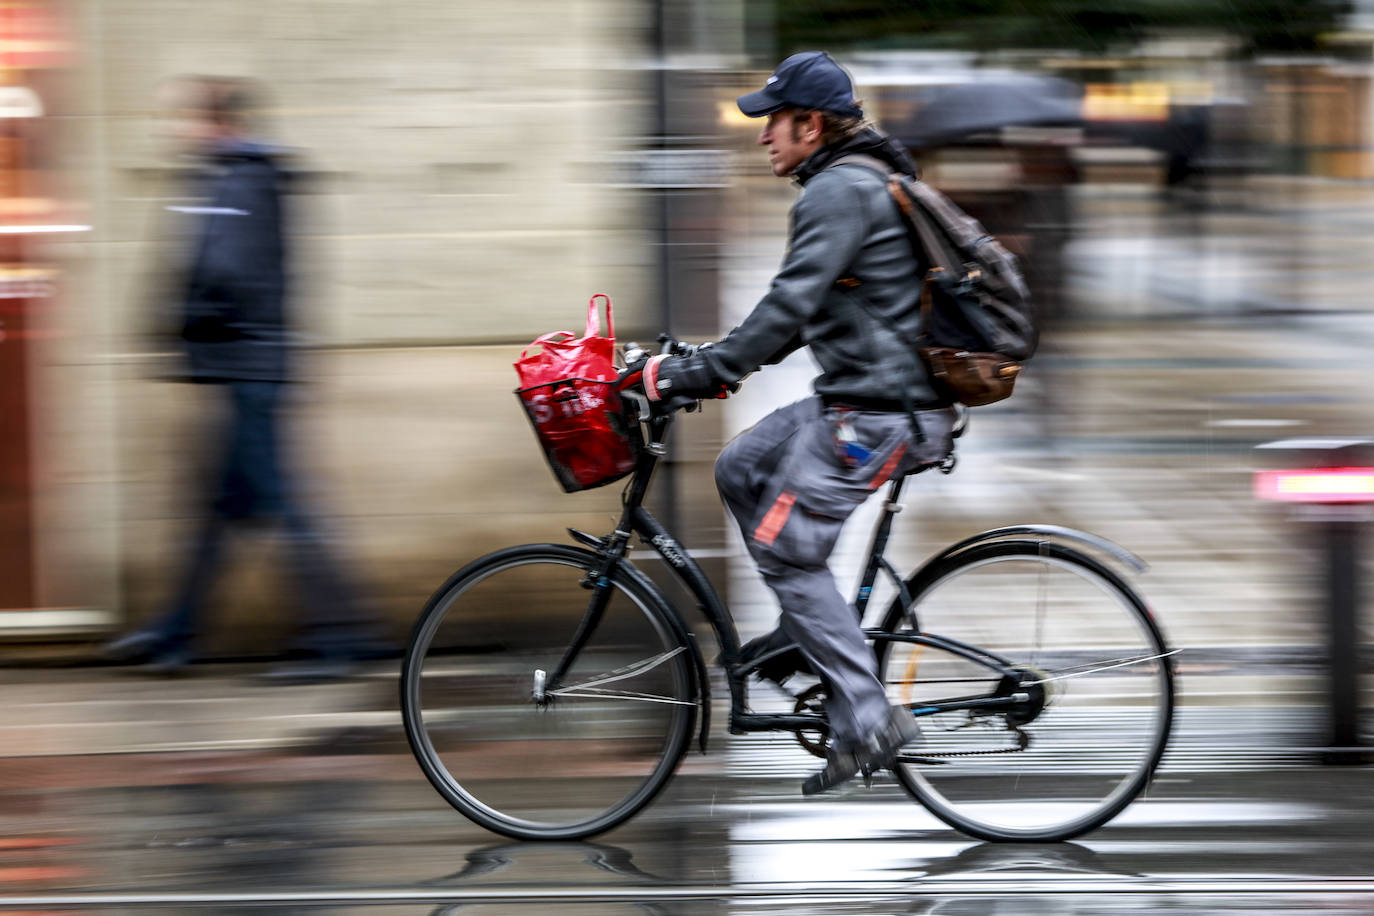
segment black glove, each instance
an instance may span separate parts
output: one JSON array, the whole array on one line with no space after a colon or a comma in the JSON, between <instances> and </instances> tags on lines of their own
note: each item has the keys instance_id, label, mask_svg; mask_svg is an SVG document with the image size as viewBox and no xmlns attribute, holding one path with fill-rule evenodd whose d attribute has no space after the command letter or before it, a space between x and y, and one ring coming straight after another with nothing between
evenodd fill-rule
<instances>
[{"instance_id":1,"label":"black glove","mask_svg":"<svg viewBox=\"0 0 1374 916\"><path fill-rule=\"evenodd\" d=\"M637 389L647 396L648 388L645 379L645 368L650 360L643 358L636 360L621 372L615 384L615 391L624 392L628 389ZM660 415L671 413L678 410L693 412L697 405L697 400L681 396L660 398L650 398L653 411Z\"/></svg>"},{"instance_id":2,"label":"black glove","mask_svg":"<svg viewBox=\"0 0 1374 916\"><path fill-rule=\"evenodd\" d=\"M723 398L738 389L738 382L722 382L715 374L701 353L686 357L659 356L651 358L644 368L645 390L651 400L674 398L704 399L709 398Z\"/></svg>"}]
</instances>

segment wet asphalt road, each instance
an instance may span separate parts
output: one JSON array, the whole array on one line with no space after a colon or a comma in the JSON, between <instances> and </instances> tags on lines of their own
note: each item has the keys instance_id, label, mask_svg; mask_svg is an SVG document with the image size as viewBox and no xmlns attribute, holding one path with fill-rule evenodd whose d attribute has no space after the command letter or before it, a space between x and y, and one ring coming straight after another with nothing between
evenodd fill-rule
<instances>
[{"instance_id":1,"label":"wet asphalt road","mask_svg":"<svg viewBox=\"0 0 1374 916\"><path fill-rule=\"evenodd\" d=\"M1374 771L1315 766L1302 758L1215 741L1223 733L1207 715L1186 710L1179 748L1147 796L1110 825L1073 843L993 845L967 839L932 819L889 780L827 799L801 799L794 776L810 767L809 758L779 738L717 738L709 755L691 757L663 795L630 823L590 842L512 843L470 824L441 801L398 747L382 741L370 753L347 747L271 753L109 755L79 759L27 758L27 772L12 760L0 785L0 911L59 913L355 913L359 914L522 913L1012 914L1374 912L1373 841L1369 827ZM1290 712L1275 711L1277 721L1301 721Z\"/></svg>"}]
</instances>

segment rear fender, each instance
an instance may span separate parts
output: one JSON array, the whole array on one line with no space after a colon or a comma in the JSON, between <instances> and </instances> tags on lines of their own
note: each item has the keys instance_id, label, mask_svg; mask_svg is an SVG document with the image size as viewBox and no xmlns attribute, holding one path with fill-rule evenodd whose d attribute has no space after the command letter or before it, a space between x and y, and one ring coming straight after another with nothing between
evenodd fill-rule
<instances>
[{"instance_id":1,"label":"rear fender","mask_svg":"<svg viewBox=\"0 0 1374 916\"><path fill-rule=\"evenodd\" d=\"M1096 535L1067 527L1046 525L1018 525L988 530L955 543L927 561L917 573L916 578L926 568L975 545L1008 538L1030 536L1053 540L1070 541L1094 548L1114 558L1137 573L1147 572L1149 566L1140 557L1111 541Z\"/></svg>"}]
</instances>

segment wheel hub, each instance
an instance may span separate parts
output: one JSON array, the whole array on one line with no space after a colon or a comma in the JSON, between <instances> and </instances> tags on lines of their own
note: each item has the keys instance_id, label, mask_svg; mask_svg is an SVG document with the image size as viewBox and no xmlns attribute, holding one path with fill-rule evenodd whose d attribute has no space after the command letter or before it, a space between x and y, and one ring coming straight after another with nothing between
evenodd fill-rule
<instances>
[{"instance_id":1,"label":"wheel hub","mask_svg":"<svg viewBox=\"0 0 1374 916\"><path fill-rule=\"evenodd\" d=\"M1015 728L1028 724L1036 719L1050 702L1052 695L1048 687L1046 672L1027 666L1013 668L1013 673L1003 676L994 694L998 697L1025 696L1024 700L1006 709L1005 715L1008 725Z\"/></svg>"},{"instance_id":2,"label":"wheel hub","mask_svg":"<svg viewBox=\"0 0 1374 916\"><path fill-rule=\"evenodd\" d=\"M544 707L548 705L550 698L546 690L547 674L545 670L541 669L535 669L533 677L532 697L537 706Z\"/></svg>"}]
</instances>

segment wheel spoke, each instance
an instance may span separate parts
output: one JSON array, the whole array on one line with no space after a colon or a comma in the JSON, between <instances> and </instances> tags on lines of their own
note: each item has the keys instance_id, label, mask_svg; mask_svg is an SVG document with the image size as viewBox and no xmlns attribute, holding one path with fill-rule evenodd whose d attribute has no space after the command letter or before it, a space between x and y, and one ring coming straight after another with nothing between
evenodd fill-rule
<instances>
[{"instance_id":1,"label":"wheel spoke","mask_svg":"<svg viewBox=\"0 0 1374 916\"><path fill-rule=\"evenodd\" d=\"M575 693L572 688L565 688L551 693L556 696L563 697L607 698L671 704L691 707L696 705L695 701L680 700L669 697L619 690L591 688L583 688Z\"/></svg>"},{"instance_id":2,"label":"wheel spoke","mask_svg":"<svg viewBox=\"0 0 1374 916\"><path fill-rule=\"evenodd\" d=\"M1037 588L1036 617L1035 636L1031 647L1030 658L1032 666L1036 663L1037 655L1043 648L1043 634L1046 610L1048 588L1049 564L1041 564ZM1040 551L1045 550L1045 542L1041 542Z\"/></svg>"},{"instance_id":3,"label":"wheel spoke","mask_svg":"<svg viewBox=\"0 0 1374 916\"><path fill-rule=\"evenodd\" d=\"M1036 685L1086 676L1108 670L1121 669L1147 662L1159 660L1177 655L1182 649L1175 649L1166 652L1121 660L1104 660L1103 662L1060 670L1050 676L1025 682L1027 684Z\"/></svg>"},{"instance_id":4,"label":"wheel spoke","mask_svg":"<svg viewBox=\"0 0 1374 916\"><path fill-rule=\"evenodd\" d=\"M679 647L651 658L625 666L580 682L550 691L551 695L567 695L569 691L586 689L639 676L653 669L684 652L685 648Z\"/></svg>"}]
</instances>

